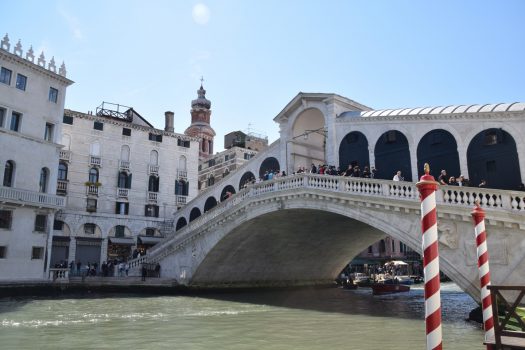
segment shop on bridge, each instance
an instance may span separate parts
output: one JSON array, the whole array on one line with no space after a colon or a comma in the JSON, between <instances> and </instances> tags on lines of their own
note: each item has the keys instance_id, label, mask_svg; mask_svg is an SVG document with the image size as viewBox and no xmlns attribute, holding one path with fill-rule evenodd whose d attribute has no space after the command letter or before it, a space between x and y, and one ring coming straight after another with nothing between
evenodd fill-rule
<instances>
[{"instance_id":1,"label":"shop on bridge","mask_svg":"<svg viewBox=\"0 0 525 350\"><path fill-rule=\"evenodd\" d=\"M137 241L137 251L142 255L146 254L147 250L162 240L162 237L154 236L138 236Z\"/></svg>"},{"instance_id":2,"label":"shop on bridge","mask_svg":"<svg viewBox=\"0 0 525 350\"><path fill-rule=\"evenodd\" d=\"M131 256L132 248L135 244L133 238L127 237L110 237L108 242L108 246L107 261L113 260L122 261L127 261L130 256Z\"/></svg>"}]
</instances>

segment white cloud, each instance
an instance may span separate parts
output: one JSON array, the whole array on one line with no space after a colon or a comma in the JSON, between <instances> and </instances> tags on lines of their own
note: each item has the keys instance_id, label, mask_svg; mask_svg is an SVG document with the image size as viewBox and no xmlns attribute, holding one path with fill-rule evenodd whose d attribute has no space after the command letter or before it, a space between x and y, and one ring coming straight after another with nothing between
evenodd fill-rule
<instances>
[{"instance_id":1,"label":"white cloud","mask_svg":"<svg viewBox=\"0 0 525 350\"><path fill-rule=\"evenodd\" d=\"M64 9L60 7L57 9L59 14L63 17L70 29L74 37L75 38L80 40L83 37L80 28L80 23L78 19L74 16L69 13Z\"/></svg>"},{"instance_id":2,"label":"white cloud","mask_svg":"<svg viewBox=\"0 0 525 350\"><path fill-rule=\"evenodd\" d=\"M205 5L201 3L197 3L193 8L192 13L193 20L198 24L203 25L207 24L210 18L210 12L209 8Z\"/></svg>"}]
</instances>

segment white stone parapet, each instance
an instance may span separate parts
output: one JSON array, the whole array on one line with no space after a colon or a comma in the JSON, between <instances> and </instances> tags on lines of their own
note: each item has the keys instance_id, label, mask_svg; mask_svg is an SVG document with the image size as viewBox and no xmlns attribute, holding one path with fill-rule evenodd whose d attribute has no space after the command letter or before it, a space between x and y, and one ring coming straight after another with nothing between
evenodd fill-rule
<instances>
[{"instance_id":1,"label":"white stone parapet","mask_svg":"<svg viewBox=\"0 0 525 350\"><path fill-rule=\"evenodd\" d=\"M71 151L67 150L60 150L59 153L59 159L62 160L69 162L71 159Z\"/></svg>"},{"instance_id":2,"label":"white stone parapet","mask_svg":"<svg viewBox=\"0 0 525 350\"><path fill-rule=\"evenodd\" d=\"M51 207L65 207L65 198L63 197L50 194L33 191L24 190L8 187L0 187L0 201L5 202L10 202L22 204L32 205L40 207L44 206Z\"/></svg>"}]
</instances>

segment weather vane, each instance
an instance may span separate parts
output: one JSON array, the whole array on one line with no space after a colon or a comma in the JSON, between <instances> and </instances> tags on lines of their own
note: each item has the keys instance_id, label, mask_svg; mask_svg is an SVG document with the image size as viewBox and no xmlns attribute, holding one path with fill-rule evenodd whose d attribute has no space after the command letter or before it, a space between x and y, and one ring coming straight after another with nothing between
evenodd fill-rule
<instances>
[{"instance_id":1,"label":"weather vane","mask_svg":"<svg viewBox=\"0 0 525 350\"><path fill-rule=\"evenodd\" d=\"M202 75L200 81L201 81L201 85L202 85L204 80L203 77Z\"/></svg>"}]
</instances>

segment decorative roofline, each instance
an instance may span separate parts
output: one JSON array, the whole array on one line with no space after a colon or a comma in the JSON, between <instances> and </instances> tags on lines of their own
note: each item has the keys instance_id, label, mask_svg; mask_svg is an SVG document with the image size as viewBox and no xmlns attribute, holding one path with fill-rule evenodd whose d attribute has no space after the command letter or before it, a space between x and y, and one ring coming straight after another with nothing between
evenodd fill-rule
<instances>
[{"instance_id":1,"label":"decorative roofline","mask_svg":"<svg viewBox=\"0 0 525 350\"><path fill-rule=\"evenodd\" d=\"M46 61L45 56L43 50L40 54L35 64L35 54L32 45L26 53L24 58L21 41L20 38L17 43L14 47L12 53L10 52L11 46L10 41L7 32L0 42L0 52L2 51L8 54L12 57L14 56L21 62L30 64L34 68L38 67L41 70L47 73L51 73L52 76L56 78L60 77L65 83L69 85L74 82L66 78L67 71L64 60L58 69L53 55L46 68Z\"/></svg>"},{"instance_id":2,"label":"decorative roofline","mask_svg":"<svg viewBox=\"0 0 525 350\"><path fill-rule=\"evenodd\" d=\"M184 141L192 141L199 142L200 138L193 137L182 134L167 131L151 127L147 127L140 125L118 120L110 117L102 117L94 115L81 112L75 111L68 109L64 109L64 115L79 118L111 124L142 131L148 132L152 132L159 135L167 136L180 139Z\"/></svg>"}]
</instances>

